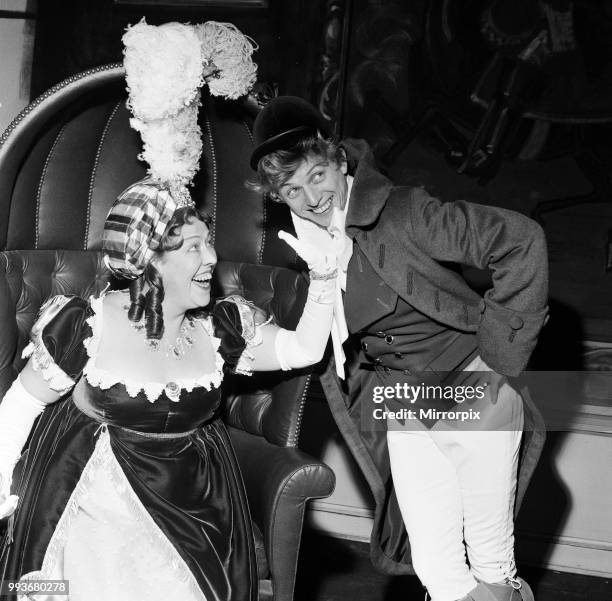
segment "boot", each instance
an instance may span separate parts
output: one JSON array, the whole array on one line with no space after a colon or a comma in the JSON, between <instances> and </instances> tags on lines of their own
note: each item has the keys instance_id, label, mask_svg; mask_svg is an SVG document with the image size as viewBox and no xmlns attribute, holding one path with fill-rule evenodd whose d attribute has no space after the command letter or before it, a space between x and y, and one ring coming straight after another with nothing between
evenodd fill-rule
<instances>
[{"instance_id":1,"label":"boot","mask_svg":"<svg viewBox=\"0 0 612 601\"><path fill-rule=\"evenodd\" d=\"M521 578L514 578L506 582L493 584L481 582L460 601L535 601L533 593L528 584Z\"/></svg>"}]
</instances>

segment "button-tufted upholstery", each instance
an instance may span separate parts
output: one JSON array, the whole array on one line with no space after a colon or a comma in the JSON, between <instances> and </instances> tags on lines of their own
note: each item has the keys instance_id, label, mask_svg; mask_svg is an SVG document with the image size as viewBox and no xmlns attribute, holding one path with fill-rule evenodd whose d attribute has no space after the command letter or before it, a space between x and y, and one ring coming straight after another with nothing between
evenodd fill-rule
<instances>
[{"instance_id":1,"label":"button-tufted upholstery","mask_svg":"<svg viewBox=\"0 0 612 601\"><path fill-rule=\"evenodd\" d=\"M140 136L129 127L129 114L125 106L123 67L109 64L66 80L33 102L13 122L0 139L0 375L1 396L23 365L20 355L39 307L49 297L59 293L86 296L100 291L110 279L99 253L104 220L111 204L121 191L145 174L144 166L138 159ZM225 416L243 472L254 521L265 542L258 556L262 596L284 601L292 599L301 529L306 499L330 495L335 480L330 469L297 450L301 417L310 379L307 370L302 373L271 373L225 380ZM252 145L249 114L237 104L204 97L200 117L204 143L203 161L193 189L194 201L212 217L212 231L220 260L216 273L215 287L218 294L241 294L271 313L282 326L294 327L303 307L307 283L298 271L296 255L275 236L278 228L292 229L285 208L266 201L246 189L242 183L251 175L248 160Z\"/></svg>"},{"instance_id":2,"label":"button-tufted upholstery","mask_svg":"<svg viewBox=\"0 0 612 601\"><path fill-rule=\"evenodd\" d=\"M0 139L0 192L0 249L42 249L95 250L100 248L103 223L111 204L121 191L145 175L145 165L136 158L141 148L140 135L129 127L129 113L125 106L124 73L121 66L111 65L98 68L62 82L29 105L9 126ZM244 181L253 175L247 162L252 146L249 114L236 103L215 99L205 95L200 116L204 147L200 170L192 193L196 204L211 215L217 251L221 259L296 268L296 254L276 237L279 228L293 229L286 208L263 199L244 187Z\"/></svg>"},{"instance_id":3,"label":"button-tufted upholstery","mask_svg":"<svg viewBox=\"0 0 612 601\"><path fill-rule=\"evenodd\" d=\"M57 294L74 294L77 290L87 296L101 290L109 279L108 273L103 271L100 262L100 254L83 251L7 251L0 253L0 326L2 333L0 341L0 399L24 365L20 353L27 344L29 332L36 318L39 308L46 299ZM92 274L98 275L92 278Z\"/></svg>"}]
</instances>

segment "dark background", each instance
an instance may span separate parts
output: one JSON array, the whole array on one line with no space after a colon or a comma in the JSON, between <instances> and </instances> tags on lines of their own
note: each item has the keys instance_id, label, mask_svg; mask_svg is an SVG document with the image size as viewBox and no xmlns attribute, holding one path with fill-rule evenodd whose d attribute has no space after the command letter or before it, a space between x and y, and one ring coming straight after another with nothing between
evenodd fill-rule
<instances>
[{"instance_id":1,"label":"dark background","mask_svg":"<svg viewBox=\"0 0 612 601\"><path fill-rule=\"evenodd\" d=\"M557 210L538 216L547 234L551 277L550 320L541 336L531 367L551 370L612 369L612 311L612 0L550 0L518 2L455 0L267 0L266 6L240 7L162 7L158 0L142 6L105 0L41 0L38 7L32 83L33 98L70 74L122 59L121 37L126 26L145 17L150 24L172 21L231 21L260 45L254 57L259 66L259 92L301 95L321 108L338 135L364 137L370 142L381 165L396 183L422 185L444 200L465 199L533 214L540 202L555 201ZM301 562L301 599L311 599L312 588L328 586L319 598L389 598L422 593L414 578L410 585L372 573L365 547L356 545L352 557L340 543L308 534ZM573 44L523 73L526 81L506 97L507 80L519 63L516 56L543 24L535 12L544 4L571 17ZM510 107L509 126L499 140L494 158L485 169L461 169L465 152L477 138L492 102ZM317 456L317 442L336 433L323 401L308 406L300 445ZM575 576L572 585L564 580L551 585L548 596L537 595L539 599L609 599L609 587L589 591L586 582ZM549 489L548 498L560 499L552 460L564 434L553 434L549 440L548 459L540 464L539 480ZM501 46L483 36L483 15L489 6L499 9L497 25L502 25ZM551 533L562 520L563 503L546 508ZM596 360L588 364L583 347L585 339L603 343ZM611 390L592 390L588 403L610 406ZM542 515L537 489L528 499L523 515ZM504 76L486 78L493 61L500 57ZM487 284L481 274L473 274L475 286ZM489 104L472 101L476 90ZM330 580L328 572L339 573L344 577ZM442 19L441 6L451 7Z\"/></svg>"},{"instance_id":2,"label":"dark background","mask_svg":"<svg viewBox=\"0 0 612 601\"><path fill-rule=\"evenodd\" d=\"M192 3L191 8L157 0L139 6L138 0L45 0L39 4L32 81L33 98L60 80L84 69L122 59L121 36L126 26L144 17L152 24L173 20L197 22L207 20L231 21L260 45L255 57L259 67L259 87L267 93L294 94L315 102L342 136L366 137L381 163L396 182L423 185L444 200L462 198L532 214L538 202L584 196L577 205L540 216L549 241L552 317L535 359L545 369L579 368L579 347L582 339L612 341L612 137L609 122L612 118L612 2L608 0L547 0L547 5L570 16L572 45L528 73L528 84L520 88L511 107L513 126L506 131L492 165L480 173L457 173L462 153L474 141L487 109L471 100L493 57L502 55L507 74L517 65L516 54L530 40L529 27L547 27L532 14L542 3L524 1L519 12L512 2L464 0L446 3L447 13L442 17L440 0L282 0L254 1L251 8L240 2ZM505 30L501 45L492 44L482 32L487 7L496 9L494 25ZM504 80L487 83L492 99L503 97Z\"/></svg>"},{"instance_id":3,"label":"dark background","mask_svg":"<svg viewBox=\"0 0 612 601\"><path fill-rule=\"evenodd\" d=\"M199 22L208 20L231 21L243 32L253 38L260 47L254 58L259 65L259 80L267 82L277 82L284 92L308 96L316 86L323 33L324 2L301 0L293 1L271 0L267 8L206 8L191 8L182 6L164 7L153 1L143 6L106 0L44 0L39 3L32 83L32 97L41 93L55 83L73 74L94 66L123 60L121 38L127 25L136 23L144 16L149 24L160 24L168 21Z\"/></svg>"}]
</instances>

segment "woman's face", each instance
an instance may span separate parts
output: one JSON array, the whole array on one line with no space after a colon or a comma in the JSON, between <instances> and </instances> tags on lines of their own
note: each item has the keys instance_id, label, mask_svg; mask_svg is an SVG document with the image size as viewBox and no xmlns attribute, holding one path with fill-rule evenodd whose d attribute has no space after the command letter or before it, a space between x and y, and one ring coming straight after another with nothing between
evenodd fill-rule
<instances>
[{"instance_id":1,"label":"woman's face","mask_svg":"<svg viewBox=\"0 0 612 601\"><path fill-rule=\"evenodd\" d=\"M156 266L162 277L164 289L164 304L169 303L179 311L184 311L208 305L210 301L211 281L212 273L217 262L217 258L215 250L211 243L209 229L201 220L193 218L191 222L183 225L178 234L183 240L181 247L175 250L165 251L157 261Z\"/></svg>"}]
</instances>

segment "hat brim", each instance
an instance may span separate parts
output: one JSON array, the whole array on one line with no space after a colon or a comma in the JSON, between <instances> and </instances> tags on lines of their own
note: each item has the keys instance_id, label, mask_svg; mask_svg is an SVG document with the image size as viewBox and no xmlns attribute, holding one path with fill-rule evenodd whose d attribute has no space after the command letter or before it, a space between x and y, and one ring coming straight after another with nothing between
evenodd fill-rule
<instances>
[{"instance_id":1,"label":"hat brim","mask_svg":"<svg viewBox=\"0 0 612 601\"><path fill-rule=\"evenodd\" d=\"M312 135L317 135L319 129L311 126L300 126L281 133L267 140L253 150L250 160L250 165L253 170L257 171L259 161L266 155L279 150L287 150L293 147L301 140Z\"/></svg>"}]
</instances>

